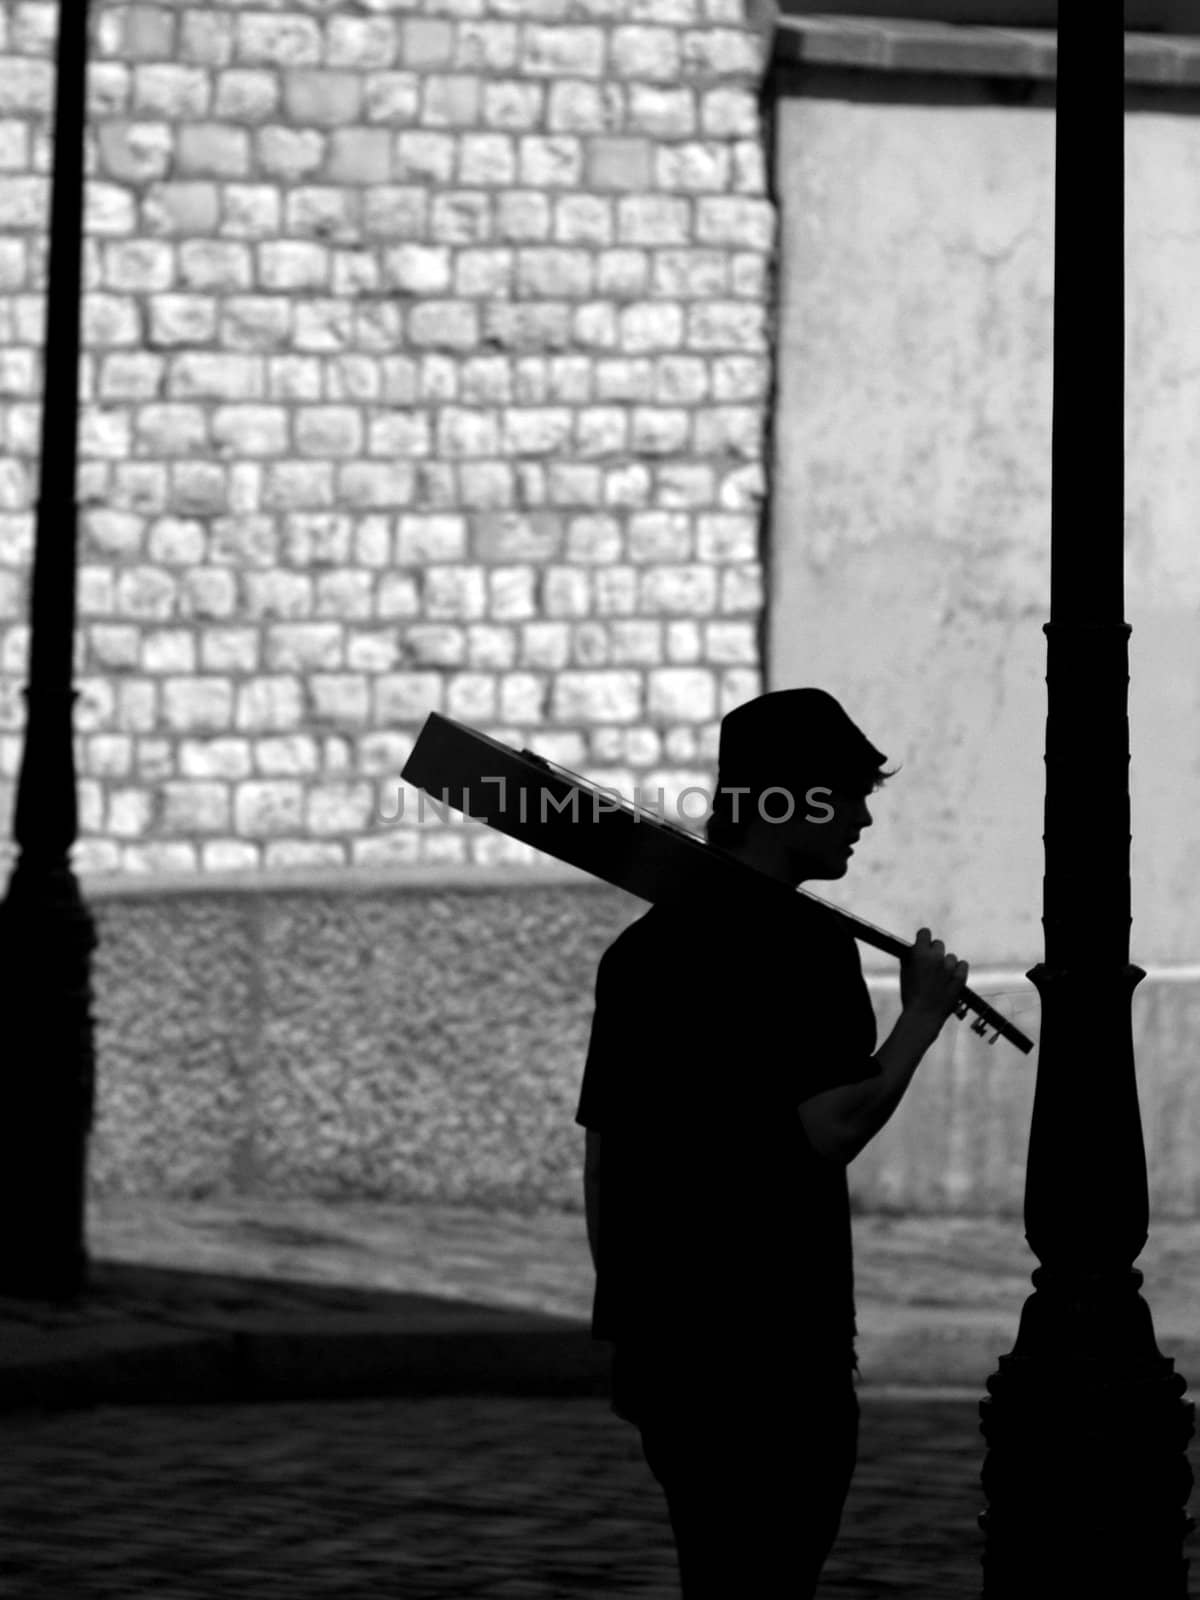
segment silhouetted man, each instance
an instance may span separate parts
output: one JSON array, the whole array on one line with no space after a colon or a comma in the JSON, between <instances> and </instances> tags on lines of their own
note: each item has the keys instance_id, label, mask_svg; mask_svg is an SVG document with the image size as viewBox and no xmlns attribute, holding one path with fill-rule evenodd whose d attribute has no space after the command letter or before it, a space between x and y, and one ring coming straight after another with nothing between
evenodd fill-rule
<instances>
[{"instance_id":1,"label":"silhouetted man","mask_svg":"<svg viewBox=\"0 0 1200 1600\"><path fill-rule=\"evenodd\" d=\"M659 902L614 941L599 964L592 1032L576 1119L586 1130L585 1188L589 1240L597 1272L592 1335L613 1345L612 1409L639 1428L646 1460L666 1495L685 1600L810 1597L836 1534L856 1459L858 1420L851 1232L846 1167L896 1110L918 1064L955 1008L968 970L923 928L901 975L903 1014L881 1047L854 938L829 927L800 897L775 909L732 891ZM788 884L844 877L855 842L872 821L866 798L887 776L885 761L831 696L813 688L767 693L724 717L708 841Z\"/></svg>"}]
</instances>

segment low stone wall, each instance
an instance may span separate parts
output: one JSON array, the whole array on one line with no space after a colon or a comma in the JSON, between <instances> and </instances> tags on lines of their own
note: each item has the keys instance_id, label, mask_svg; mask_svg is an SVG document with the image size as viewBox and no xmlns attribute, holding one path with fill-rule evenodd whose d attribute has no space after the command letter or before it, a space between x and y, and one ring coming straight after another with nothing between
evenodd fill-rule
<instances>
[{"instance_id":1,"label":"low stone wall","mask_svg":"<svg viewBox=\"0 0 1200 1600\"><path fill-rule=\"evenodd\" d=\"M286 887L250 892L238 887L107 897L95 902L100 938L95 977L100 1066L91 1156L92 1183L103 1191L197 1193L222 1192L475 1201L520 1206L562 1205L573 1196L582 1135L572 1122L590 1019L595 966L604 947L640 907L617 891L524 880L522 888L448 887L441 885Z\"/></svg>"},{"instance_id":2,"label":"low stone wall","mask_svg":"<svg viewBox=\"0 0 1200 1600\"><path fill-rule=\"evenodd\" d=\"M432 878L285 881L257 890L214 884L88 892L100 934L95 973L99 1070L89 1169L92 1193L186 1196L270 1195L468 1202L532 1210L579 1208L583 1135L573 1122L592 1011L595 967L604 948L645 907L617 891L569 875L514 873L512 881L455 882L443 871ZM896 1117L853 1167L852 1188L860 1209L1019 1214L1036 1059L984 1041L957 1023L948 1025ZM1135 1037L1155 1214L1195 1216L1199 1192L1194 1124L1200 1111L1188 1046L1200 999L1200 979L1152 973L1135 994ZM980 974L972 979L979 989L1018 991L1019 1023L1037 1035L1037 996L1019 974ZM870 973L882 1039L899 1009L893 974Z\"/></svg>"}]
</instances>

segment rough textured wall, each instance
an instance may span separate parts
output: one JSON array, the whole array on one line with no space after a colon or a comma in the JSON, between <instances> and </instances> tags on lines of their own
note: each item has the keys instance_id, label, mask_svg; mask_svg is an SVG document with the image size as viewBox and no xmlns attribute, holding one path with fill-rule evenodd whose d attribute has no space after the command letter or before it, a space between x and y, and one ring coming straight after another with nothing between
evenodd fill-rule
<instances>
[{"instance_id":1,"label":"rough textured wall","mask_svg":"<svg viewBox=\"0 0 1200 1600\"><path fill-rule=\"evenodd\" d=\"M1050 438L1053 235L1053 85L1039 85L1027 104L1000 105L982 83L918 84L907 92L895 76L853 91L844 76L822 93L787 99L778 113L782 170L780 354L769 672L773 680L828 682L902 771L874 803L876 825L857 852L852 876L829 894L871 920L906 931L927 920L975 961L1030 965L1040 956L1046 646L1042 628L1049 611ZM1127 126L1127 607L1131 636L1133 958L1143 963L1194 963L1200 953L1194 909L1200 558L1194 527L1200 480L1195 442L1200 414L1194 298L1200 267L1200 123L1188 94L1133 95Z\"/></svg>"},{"instance_id":2,"label":"rough textured wall","mask_svg":"<svg viewBox=\"0 0 1200 1600\"><path fill-rule=\"evenodd\" d=\"M96 0L89 105L79 662L81 868L89 872L397 862L511 857L509 841L448 828L382 827L373 814L395 808L395 776L426 713L436 708L629 789L704 782L719 714L758 689L759 538L772 208L766 198L757 103L762 48L736 0L405 0L122 5ZM27 642L23 625L37 465L54 4L0 5L0 707L2 775L16 772Z\"/></svg>"},{"instance_id":3,"label":"rough textured wall","mask_svg":"<svg viewBox=\"0 0 1200 1600\"><path fill-rule=\"evenodd\" d=\"M580 1208L583 1132L573 1123L591 1021L595 967L605 946L645 908L617 891L589 884L515 888L259 891L98 896L97 1012L100 1065L89 1171L93 1193L320 1196L485 1203L530 1210ZM855 1163L851 1173L854 1203L866 1210L1020 1215L1036 1061L951 1021L928 1054L895 1117ZM1191 1048L1200 1007L1197 983L1150 977L1134 991L1133 1024L1154 1216L1196 1216L1200 1207L1200 1091ZM1010 973L984 985L1010 990L1014 1019L1037 1037L1037 996ZM900 1008L894 978L870 980L881 1041Z\"/></svg>"},{"instance_id":4,"label":"rough textured wall","mask_svg":"<svg viewBox=\"0 0 1200 1600\"><path fill-rule=\"evenodd\" d=\"M213 893L98 900L97 1014L100 1066L88 1178L99 1192L350 1196L558 1207L578 1205L583 1135L573 1121L591 1021L595 969L605 945L645 907L613 889L572 888Z\"/></svg>"}]
</instances>

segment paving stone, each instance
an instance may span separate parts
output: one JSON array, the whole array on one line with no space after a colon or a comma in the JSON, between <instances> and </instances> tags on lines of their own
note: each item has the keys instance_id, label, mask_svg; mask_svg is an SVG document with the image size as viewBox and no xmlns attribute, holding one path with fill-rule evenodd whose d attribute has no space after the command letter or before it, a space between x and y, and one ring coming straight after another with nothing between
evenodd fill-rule
<instances>
[{"instance_id":1,"label":"paving stone","mask_svg":"<svg viewBox=\"0 0 1200 1600\"><path fill-rule=\"evenodd\" d=\"M670 1525L633 1431L595 1400L520 1400L474 1397L235 1406L98 1408L82 1414L11 1419L0 1429L7 1470L0 1484L0 1516L7 1530L0 1570L8 1600L153 1594L156 1600L214 1600L240 1595L425 1600L525 1595L537 1600L616 1595L665 1600L677 1594ZM863 1404L859 1466L820 1595L850 1600L893 1594L929 1600L959 1600L978 1591L981 1442L973 1402L874 1397Z\"/></svg>"}]
</instances>

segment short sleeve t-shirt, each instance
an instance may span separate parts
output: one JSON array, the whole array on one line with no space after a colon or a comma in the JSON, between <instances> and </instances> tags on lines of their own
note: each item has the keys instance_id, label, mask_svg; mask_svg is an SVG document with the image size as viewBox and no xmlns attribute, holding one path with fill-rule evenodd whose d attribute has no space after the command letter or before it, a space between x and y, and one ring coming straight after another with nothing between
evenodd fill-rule
<instances>
[{"instance_id":1,"label":"short sleeve t-shirt","mask_svg":"<svg viewBox=\"0 0 1200 1600\"><path fill-rule=\"evenodd\" d=\"M646 1389L684 1388L712 1372L714 1351L723 1370L811 1360L849 1367L853 1360L854 1320L852 1251L846 1167L819 1156L805 1136L796 1108L811 1095L873 1076L876 1025L855 942L797 895L794 908L767 906L726 893L656 905L615 940L598 966L595 1012L575 1122L601 1133L598 1258L591 1333L615 1346L613 1409L635 1421Z\"/></svg>"}]
</instances>

